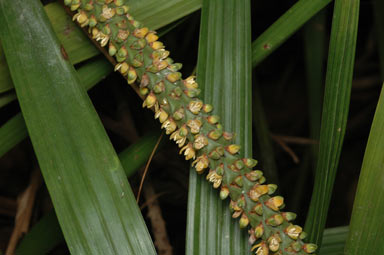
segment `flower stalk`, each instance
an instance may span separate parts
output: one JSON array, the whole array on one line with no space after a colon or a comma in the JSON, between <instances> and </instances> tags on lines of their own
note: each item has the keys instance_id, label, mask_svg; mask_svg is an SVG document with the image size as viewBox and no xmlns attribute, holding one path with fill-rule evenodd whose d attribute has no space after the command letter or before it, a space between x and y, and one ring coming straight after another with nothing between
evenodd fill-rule
<instances>
[{"instance_id":1,"label":"flower stalk","mask_svg":"<svg viewBox=\"0 0 384 255\"><path fill-rule=\"evenodd\" d=\"M255 169L258 161L248 158L240 158L239 153L241 147L233 142L233 134L225 131L220 123L220 117L212 114L212 106L201 101L198 97L200 91L193 75L183 80L180 71L182 64L174 63L164 45L159 41L155 31L151 31L133 18L129 13L129 7L125 4L125 0L66 0L65 4L73 11L77 12L72 18L83 27L88 26L88 31L94 40L98 41L101 47L107 47L109 56L114 57L116 61L115 71L119 71L127 80L128 84L138 83L140 94L145 97L142 107L153 108L155 113L155 118L159 120L168 135L180 148L180 154L184 155L186 160L193 160L192 165L199 174L207 173L206 179L211 182L214 188L220 188L220 199L230 198L230 207L233 218L239 218L241 228L248 228L250 236L249 241L253 245L252 252L257 255L279 254L283 255L304 254L311 254L317 249L315 244L305 244L302 239L305 235L300 226L294 225L290 222L297 216L293 213L279 211L284 205L284 199L280 196L270 197L278 187L273 184L265 184L266 180L261 170Z\"/></svg>"}]
</instances>

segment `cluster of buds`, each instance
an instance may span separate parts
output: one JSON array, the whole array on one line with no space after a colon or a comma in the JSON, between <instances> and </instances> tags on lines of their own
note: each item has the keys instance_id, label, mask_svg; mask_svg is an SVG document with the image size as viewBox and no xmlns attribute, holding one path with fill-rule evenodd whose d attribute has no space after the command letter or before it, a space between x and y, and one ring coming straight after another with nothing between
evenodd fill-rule
<instances>
[{"instance_id":1,"label":"cluster of buds","mask_svg":"<svg viewBox=\"0 0 384 255\"><path fill-rule=\"evenodd\" d=\"M258 255L280 254L284 255L299 254L303 255L312 253L317 249L315 244L306 244L301 240L306 237L301 227L290 223L297 216L293 213L280 211L284 206L284 199L280 196L271 197L278 187L273 184L265 184L266 180L261 171L256 169L257 161L253 159L240 157L240 146L234 143L234 135L224 131L218 116L212 114L214 108L197 98L200 92L199 87L194 75L183 80L180 71L182 64L174 63L155 31L151 31L133 18L128 12L130 8L125 4L126 0L63 0L72 11L77 11L72 18L82 27L89 27L89 33L103 47L108 45L108 54L116 59L115 71L120 72L127 80L128 84L139 83L141 95L145 96L143 107L152 108L155 112L154 117L160 121L161 126L170 137L179 147L186 160L194 160L192 165L199 174L208 172L206 178L216 189L220 188L220 199L230 198L230 207L233 219L238 217L240 228L249 228L249 242L254 245L252 251Z\"/></svg>"}]
</instances>

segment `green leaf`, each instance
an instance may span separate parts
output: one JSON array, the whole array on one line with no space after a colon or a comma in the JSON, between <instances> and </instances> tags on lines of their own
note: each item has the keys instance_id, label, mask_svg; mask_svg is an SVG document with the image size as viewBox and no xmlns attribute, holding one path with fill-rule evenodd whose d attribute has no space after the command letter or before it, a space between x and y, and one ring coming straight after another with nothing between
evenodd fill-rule
<instances>
[{"instance_id":1,"label":"green leaf","mask_svg":"<svg viewBox=\"0 0 384 255\"><path fill-rule=\"evenodd\" d=\"M308 233L308 240L321 246L321 239L325 224L337 169L345 132L350 99L355 53L357 33L359 9L359 0L336 0L335 3L327 67L326 82L320 139L319 150L319 158L317 164L314 189L305 228Z\"/></svg>"},{"instance_id":2,"label":"green leaf","mask_svg":"<svg viewBox=\"0 0 384 255\"><path fill-rule=\"evenodd\" d=\"M350 225L350 230L345 250L347 255L368 254L380 254L384 249L384 220L383 216L384 212L384 159L383 155L384 149L384 86L383 86L372 125L364 157L355 199L353 209Z\"/></svg>"},{"instance_id":3,"label":"green leaf","mask_svg":"<svg viewBox=\"0 0 384 255\"><path fill-rule=\"evenodd\" d=\"M71 254L156 254L152 242L121 165L86 92L80 85L75 70L63 53L61 48L41 4L38 0L32 1L14 0L16 1L0 0L0 36L20 104L37 158Z\"/></svg>"},{"instance_id":4,"label":"green leaf","mask_svg":"<svg viewBox=\"0 0 384 255\"><path fill-rule=\"evenodd\" d=\"M242 145L244 156L252 156L251 147L251 67L250 4L249 0L230 0L226 1L216 0L203 0L197 74L198 74L198 82L201 86L204 102L214 105L214 114L221 116L221 121L225 130L234 131L237 135L236 143ZM197 175L194 169L191 169L189 189L186 254L249 254L250 248L247 239L247 232L239 229L239 224L232 219L228 206L228 201L220 201L218 191L213 189L211 185L203 178Z\"/></svg>"},{"instance_id":5,"label":"green leaf","mask_svg":"<svg viewBox=\"0 0 384 255\"><path fill-rule=\"evenodd\" d=\"M258 64L274 51L312 17L333 0L300 0L294 5L283 15L263 33L252 43L252 64L254 67Z\"/></svg>"},{"instance_id":6,"label":"green leaf","mask_svg":"<svg viewBox=\"0 0 384 255\"><path fill-rule=\"evenodd\" d=\"M133 1L129 1L130 11L136 19L142 22L151 29L157 29L166 25L195 11L200 9L202 0L187 0L189 1L181 0L149 0Z\"/></svg>"},{"instance_id":7,"label":"green leaf","mask_svg":"<svg viewBox=\"0 0 384 255\"><path fill-rule=\"evenodd\" d=\"M0 158L7 152L20 142L25 139L28 135L24 120L22 117L21 112L6 122L7 123L0 127ZM112 72L112 67L106 59L102 58L98 58L91 61L77 70L79 76L81 81L81 85L87 90L95 85L107 75Z\"/></svg>"}]
</instances>

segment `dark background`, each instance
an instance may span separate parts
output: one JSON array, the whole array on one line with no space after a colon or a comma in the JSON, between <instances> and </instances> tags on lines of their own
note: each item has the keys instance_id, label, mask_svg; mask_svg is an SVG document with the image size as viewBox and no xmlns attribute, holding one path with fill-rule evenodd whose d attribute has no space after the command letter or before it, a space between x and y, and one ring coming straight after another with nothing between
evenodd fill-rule
<instances>
[{"instance_id":1,"label":"dark background","mask_svg":"<svg viewBox=\"0 0 384 255\"><path fill-rule=\"evenodd\" d=\"M350 218L357 183L370 127L381 86L379 68L378 49L373 17L371 0L362 0L361 4L355 68L350 107L346 134L327 222L327 227L348 225ZM253 86L258 86L270 130L273 135L284 135L302 138L309 138L308 102L303 29L301 29L277 50L253 70L254 79ZM141 100L118 74L113 73L88 92L117 151L121 151L146 133L160 128L149 110L141 109ZM189 164L178 153L177 146L167 142L157 153L153 159L146 178L151 182L156 194L153 198L159 201L170 242L176 255L184 253ZM284 196L287 209L297 212L299 216L296 222L303 225L311 196L313 181L313 163L310 144L287 144L299 159L299 163L293 162L292 157L282 149L280 145L273 141L273 147L279 171L279 193ZM0 159L0 236L0 250L5 250L14 225L15 208L7 208L8 213L2 213L3 198L15 201L28 184L31 171L38 166L29 138L19 144ZM185 76L191 73L196 65L198 46L200 12L195 12L187 17L183 23L161 38L175 61L183 63L183 72ZM252 0L252 41L256 38L290 7L296 2L275 0L270 1ZM44 186L38 192L32 219L32 225L52 208L47 190ZM2 125L20 110L17 102L13 102L0 110L0 124ZM325 10L327 23L319 28L326 34L326 51L328 46L333 5L331 3ZM137 192L141 177L141 170L130 179L133 190ZM63 243L50 254L68 254L67 247ZM296 194L293 188L299 179L303 183L303 192ZM258 143L254 138L254 158L258 159ZM143 207L143 216L147 215L149 208ZM142 196L140 204L147 202ZM322 62L326 67L326 56ZM146 218L150 230L151 222ZM305 178L299 178L306 172Z\"/></svg>"}]
</instances>

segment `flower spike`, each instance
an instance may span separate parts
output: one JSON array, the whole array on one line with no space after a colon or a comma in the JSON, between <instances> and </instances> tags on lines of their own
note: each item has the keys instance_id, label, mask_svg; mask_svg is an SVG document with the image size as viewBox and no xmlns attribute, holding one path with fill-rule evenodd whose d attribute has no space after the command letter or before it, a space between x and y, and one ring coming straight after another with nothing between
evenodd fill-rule
<instances>
[{"instance_id":1,"label":"flower spike","mask_svg":"<svg viewBox=\"0 0 384 255\"><path fill-rule=\"evenodd\" d=\"M207 169L206 179L219 191L221 199L230 198L230 208L233 218L239 218L239 227L248 228L253 255L303 255L315 253L317 245L302 242L306 235L300 226L291 223L296 217L295 213L279 211L284 205L284 199L280 196L270 197L277 189L276 184L267 184L262 171L253 168L257 165L257 160L239 157L241 147L234 142L234 134L224 131L219 116L213 115L214 111L211 105L203 102L198 97L200 90L195 77L191 76L183 80L180 71L182 65L174 62L169 56L169 52L154 31L148 29L130 15L127 0L64 0L64 4L74 11L73 20L83 27L88 26L88 30L92 38L98 42L102 47L107 46L107 53L116 59L115 71L119 72L127 79L127 83L131 85L138 83L141 95L145 96L143 107L153 108L155 112L155 119L159 119L161 126L181 149L179 154L183 154L186 160L194 160L192 165L200 175Z\"/></svg>"}]
</instances>

